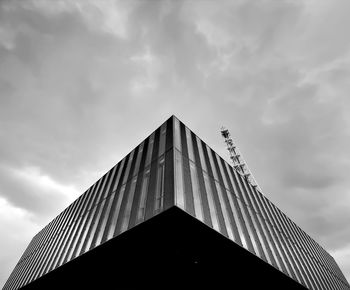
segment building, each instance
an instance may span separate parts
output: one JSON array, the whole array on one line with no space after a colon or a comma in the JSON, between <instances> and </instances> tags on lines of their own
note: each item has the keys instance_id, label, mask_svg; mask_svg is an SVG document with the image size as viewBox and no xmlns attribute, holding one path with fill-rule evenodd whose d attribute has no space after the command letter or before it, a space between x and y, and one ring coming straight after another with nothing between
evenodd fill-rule
<instances>
[{"instance_id":1,"label":"building","mask_svg":"<svg viewBox=\"0 0 350 290\"><path fill-rule=\"evenodd\" d=\"M132 288L195 288L211 286L216 289L244 285L244 289L343 289L350 289L349 285L334 259L318 244L226 162L179 120L172 116L37 234L32 240L5 284L4 289L27 289L114 288L119 289Z\"/></svg>"}]
</instances>

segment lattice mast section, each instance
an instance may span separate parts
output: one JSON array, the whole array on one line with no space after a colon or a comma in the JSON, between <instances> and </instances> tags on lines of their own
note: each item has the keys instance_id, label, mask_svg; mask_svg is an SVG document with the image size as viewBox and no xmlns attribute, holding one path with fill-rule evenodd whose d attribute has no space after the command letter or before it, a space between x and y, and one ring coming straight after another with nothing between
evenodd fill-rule
<instances>
[{"instance_id":1,"label":"lattice mast section","mask_svg":"<svg viewBox=\"0 0 350 290\"><path fill-rule=\"evenodd\" d=\"M230 134L229 130L224 127L221 127L221 134L223 137L230 155L230 158L233 164L233 168L249 182L252 186L256 188L261 192L261 188L260 188L252 174L236 144L233 141Z\"/></svg>"}]
</instances>

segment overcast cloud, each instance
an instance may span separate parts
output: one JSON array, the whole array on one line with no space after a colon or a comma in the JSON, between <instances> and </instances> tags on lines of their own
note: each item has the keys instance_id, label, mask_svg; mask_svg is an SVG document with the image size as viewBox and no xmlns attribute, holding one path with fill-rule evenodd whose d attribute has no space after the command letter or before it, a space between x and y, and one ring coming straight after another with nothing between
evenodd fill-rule
<instances>
[{"instance_id":1,"label":"overcast cloud","mask_svg":"<svg viewBox=\"0 0 350 290\"><path fill-rule=\"evenodd\" d=\"M350 178L350 98L350 17L350 0L284 0L196 1L1 1L0 10L0 287L4 283L33 235L53 218L173 113L178 117L223 157L228 157L218 129L223 125L229 128L265 195L332 254L350 281Z\"/></svg>"}]
</instances>

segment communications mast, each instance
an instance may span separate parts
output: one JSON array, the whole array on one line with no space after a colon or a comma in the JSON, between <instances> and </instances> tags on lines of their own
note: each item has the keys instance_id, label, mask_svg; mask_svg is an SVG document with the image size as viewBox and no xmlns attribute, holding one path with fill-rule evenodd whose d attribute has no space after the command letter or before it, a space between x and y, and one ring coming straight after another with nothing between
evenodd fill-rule
<instances>
[{"instance_id":1,"label":"communications mast","mask_svg":"<svg viewBox=\"0 0 350 290\"><path fill-rule=\"evenodd\" d=\"M223 137L230 155L230 158L233 164L233 168L241 175L248 180L248 181L253 187L257 189L261 192L261 190L249 169L241 153L236 145L233 141L230 134L229 130L224 127L221 127L221 134Z\"/></svg>"}]
</instances>

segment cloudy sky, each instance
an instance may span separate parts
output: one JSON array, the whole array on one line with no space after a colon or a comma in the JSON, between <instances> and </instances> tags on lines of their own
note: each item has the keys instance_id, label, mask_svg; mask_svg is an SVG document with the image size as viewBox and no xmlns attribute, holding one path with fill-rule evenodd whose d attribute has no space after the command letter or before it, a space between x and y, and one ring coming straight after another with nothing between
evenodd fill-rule
<instances>
[{"instance_id":1,"label":"cloudy sky","mask_svg":"<svg viewBox=\"0 0 350 290\"><path fill-rule=\"evenodd\" d=\"M350 281L350 114L350 33L350 0L241 0L227 2L207 1L83 1L0 1L0 274L0 287L4 283L33 235L52 219L97 179L173 113L223 157L228 157L218 129L224 124L230 130L264 193L289 216L332 254Z\"/></svg>"}]
</instances>

